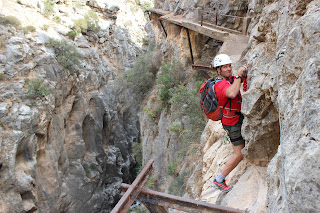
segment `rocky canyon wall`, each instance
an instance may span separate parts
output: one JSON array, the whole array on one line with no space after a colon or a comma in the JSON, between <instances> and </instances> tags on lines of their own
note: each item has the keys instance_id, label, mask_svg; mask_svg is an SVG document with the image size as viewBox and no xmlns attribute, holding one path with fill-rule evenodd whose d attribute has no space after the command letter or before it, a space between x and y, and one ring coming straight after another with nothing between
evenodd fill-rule
<instances>
[{"instance_id":1,"label":"rocky canyon wall","mask_svg":"<svg viewBox=\"0 0 320 213\"><path fill-rule=\"evenodd\" d=\"M44 15L46 6L44 1L1 1L1 19L9 16L17 18L22 23L19 29L9 24L0 24L1 45L0 50L0 88L1 92L0 115L0 212L109 212L118 200L122 181L130 183L135 162L131 148L133 142L138 140L139 132L138 108L127 109L132 97L127 91L114 87L114 78L132 66L141 48L141 43L144 33L144 16L142 10L134 4L125 4L121 1L116 1L112 4L106 4L102 1L83 1L55 1L52 13ZM74 41L67 37L74 20L82 18L91 10L98 15L101 29L98 33L88 31L77 36ZM66 41L57 48L50 45L50 37L56 41ZM21 28L29 25L35 27L35 32L24 32ZM64 52L71 53L67 58L62 58ZM125 17L136 17L129 20ZM72 60L70 65L67 60Z\"/></svg>"}]
</instances>

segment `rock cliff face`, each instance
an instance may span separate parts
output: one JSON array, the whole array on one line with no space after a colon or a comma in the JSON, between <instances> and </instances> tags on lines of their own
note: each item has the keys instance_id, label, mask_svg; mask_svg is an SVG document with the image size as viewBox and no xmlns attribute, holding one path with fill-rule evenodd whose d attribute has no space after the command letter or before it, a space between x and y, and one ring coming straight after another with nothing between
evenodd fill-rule
<instances>
[{"instance_id":1,"label":"rock cliff face","mask_svg":"<svg viewBox=\"0 0 320 213\"><path fill-rule=\"evenodd\" d=\"M187 188L185 196L197 197L205 201L242 209L251 212L285 212L288 204L290 212L315 212L319 207L319 167L319 127L319 74L320 14L320 1L196 1L160 1L155 2L156 7L190 19L194 18L196 8L211 10L215 9L222 13L252 17L248 30L249 43L242 54L239 62L234 63L234 71L242 64L247 63L250 68L248 78L248 91L243 93L242 111L245 116L242 133L246 141L246 146L243 152L245 158L229 176L226 181L235 187L230 193L226 194L221 193L210 187L210 182L219 172L232 154L232 147L224 142L224 132L219 122L208 122L201 139L202 158L200 163L193 158L192 164L186 159L180 169L190 165L195 165L186 184ZM171 112L165 114L161 114L159 122L153 124L145 118L146 114L142 114L141 127L152 127L153 131L141 130L145 146L144 158L159 158L160 173L164 171L176 155L175 150L179 146L175 137L166 125L173 122L170 118ZM162 46L166 57L177 57L183 62L187 69L190 65L190 56L187 38L186 34L182 28L164 21L164 26L167 30L168 38L164 37L161 25L153 18L152 27L154 36ZM208 64L218 51L221 45L218 41L213 41L191 30L190 34L195 64ZM235 21L227 21L226 27L238 29ZM154 102L151 97L146 104L149 108ZM196 170L200 168L202 172L202 182ZM203 39L212 43L200 43ZM167 152L159 148L166 147ZM286 185L286 194L283 190ZM224 21L219 19L218 23ZM191 73L190 69L185 71Z\"/></svg>"},{"instance_id":2,"label":"rock cliff face","mask_svg":"<svg viewBox=\"0 0 320 213\"><path fill-rule=\"evenodd\" d=\"M131 100L131 96L123 90L114 88L114 77L131 67L141 46L144 17L140 8L132 5L138 15L135 20L124 29L121 20L128 14L133 17L130 6L115 1L113 5L100 5L99 1L85 5L86 1L59 1L55 6L55 17L62 16L60 24L52 21L52 16L44 18L42 1L20 1L19 5L13 1L3 1L1 5L1 16L14 16L22 22L22 26L33 25L37 32L25 33L9 25L0 25L1 46L0 53L0 89L1 93L0 114L0 212L109 212L118 200L121 182L130 182L135 161L131 150L132 144L139 136L139 123L136 109L125 108ZM101 29L98 34L89 32L79 36L73 41L67 38L67 33L70 29L68 24L73 22L71 18L83 17L91 8L99 15ZM49 37L66 41L61 48L74 47L84 58L78 66L71 70L58 63L60 57L50 44ZM136 27L134 36L127 33ZM48 25L47 31L41 29L44 25ZM112 11L112 18L105 17ZM46 89L51 94L46 94Z\"/></svg>"}]
</instances>

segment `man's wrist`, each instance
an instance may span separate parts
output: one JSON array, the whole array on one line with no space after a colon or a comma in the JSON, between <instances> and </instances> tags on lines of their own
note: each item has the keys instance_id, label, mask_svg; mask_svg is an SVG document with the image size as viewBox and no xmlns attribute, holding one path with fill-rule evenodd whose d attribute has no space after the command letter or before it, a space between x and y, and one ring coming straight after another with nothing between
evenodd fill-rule
<instances>
[{"instance_id":1,"label":"man's wrist","mask_svg":"<svg viewBox=\"0 0 320 213\"><path fill-rule=\"evenodd\" d=\"M236 74L235 79L241 79L242 82L242 76L238 75L237 76Z\"/></svg>"}]
</instances>

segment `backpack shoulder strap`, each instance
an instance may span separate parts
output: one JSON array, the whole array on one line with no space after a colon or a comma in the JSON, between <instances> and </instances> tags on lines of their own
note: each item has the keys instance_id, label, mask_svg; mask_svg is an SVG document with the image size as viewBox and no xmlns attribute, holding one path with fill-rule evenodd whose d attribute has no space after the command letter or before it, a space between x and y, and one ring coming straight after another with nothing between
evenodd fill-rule
<instances>
[{"instance_id":1,"label":"backpack shoulder strap","mask_svg":"<svg viewBox=\"0 0 320 213\"><path fill-rule=\"evenodd\" d=\"M223 105L223 110L229 101L230 101L230 106L231 104L231 98L228 98L228 99L224 106ZM230 108L231 110L231 107Z\"/></svg>"},{"instance_id":2,"label":"backpack shoulder strap","mask_svg":"<svg viewBox=\"0 0 320 213\"><path fill-rule=\"evenodd\" d=\"M231 98L230 99L229 97L227 101L223 107L223 110L225 108L229 101L230 101L230 106L231 104ZM216 79L215 82L216 83L220 81L225 80L232 84L231 82L225 79ZM231 110L231 107L230 108Z\"/></svg>"}]
</instances>

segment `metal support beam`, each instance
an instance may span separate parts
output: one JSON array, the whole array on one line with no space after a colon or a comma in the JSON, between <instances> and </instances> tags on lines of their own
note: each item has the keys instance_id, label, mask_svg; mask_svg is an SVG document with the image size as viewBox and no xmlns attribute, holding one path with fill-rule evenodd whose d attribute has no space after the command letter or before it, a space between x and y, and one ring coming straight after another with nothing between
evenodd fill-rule
<instances>
[{"instance_id":1,"label":"metal support beam","mask_svg":"<svg viewBox=\"0 0 320 213\"><path fill-rule=\"evenodd\" d=\"M165 207L179 210L192 213L205 213L209 212L214 213L222 212L237 213L243 213L243 211L237 209L221 206L200 201L190 199L176 196L155 191L144 188L140 191L140 193L137 199L142 202L144 203L148 203ZM121 184L122 190L126 190L131 186L127 184Z\"/></svg>"},{"instance_id":2,"label":"metal support beam","mask_svg":"<svg viewBox=\"0 0 320 213\"><path fill-rule=\"evenodd\" d=\"M202 76L203 77L206 79L207 79L211 78L207 71L211 71L213 70L212 66L196 65L193 64L192 67L192 69L195 69L200 71L200 73Z\"/></svg>"},{"instance_id":3,"label":"metal support beam","mask_svg":"<svg viewBox=\"0 0 320 213\"><path fill-rule=\"evenodd\" d=\"M190 36L189 31L187 28L185 28L187 33L188 40L190 52L192 64L194 63L193 53L192 48Z\"/></svg>"},{"instance_id":4,"label":"metal support beam","mask_svg":"<svg viewBox=\"0 0 320 213\"><path fill-rule=\"evenodd\" d=\"M148 162L141 172L139 174L132 184L125 193L117 204L110 213L126 213L132 204L139 194L144 184L146 183L154 169L152 166L154 160L150 159Z\"/></svg>"},{"instance_id":5,"label":"metal support beam","mask_svg":"<svg viewBox=\"0 0 320 213\"><path fill-rule=\"evenodd\" d=\"M148 15L150 21L151 21L151 17L150 12L146 12Z\"/></svg>"},{"instance_id":6,"label":"metal support beam","mask_svg":"<svg viewBox=\"0 0 320 213\"><path fill-rule=\"evenodd\" d=\"M192 64L192 69L205 70L213 70L213 69L212 65L207 65L209 66L203 65L198 65Z\"/></svg>"},{"instance_id":7,"label":"metal support beam","mask_svg":"<svg viewBox=\"0 0 320 213\"><path fill-rule=\"evenodd\" d=\"M210 37L206 40L205 44L208 44L209 41L213 39Z\"/></svg>"},{"instance_id":8,"label":"metal support beam","mask_svg":"<svg viewBox=\"0 0 320 213\"><path fill-rule=\"evenodd\" d=\"M243 22L242 34L245 35L247 34L248 27L251 20L251 18L249 17L244 17Z\"/></svg>"},{"instance_id":9,"label":"metal support beam","mask_svg":"<svg viewBox=\"0 0 320 213\"><path fill-rule=\"evenodd\" d=\"M164 32L166 37L167 37L167 33L161 19L158 19L162 28Z\"/></svg>"}]
</instances>

